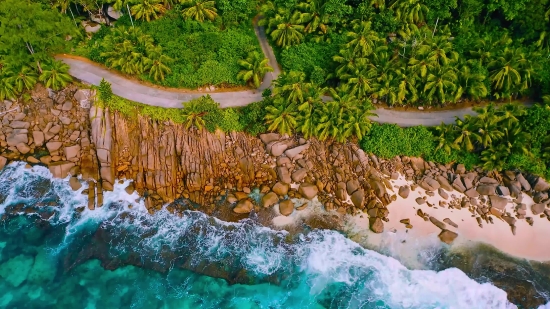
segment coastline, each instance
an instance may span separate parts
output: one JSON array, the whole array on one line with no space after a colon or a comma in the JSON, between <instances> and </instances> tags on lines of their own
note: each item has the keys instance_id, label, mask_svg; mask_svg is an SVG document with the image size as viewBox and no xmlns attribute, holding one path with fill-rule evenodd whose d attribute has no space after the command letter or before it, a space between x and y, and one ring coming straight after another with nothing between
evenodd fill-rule
<instances>
[{"instance_id":1,"label":"coastline","mask_svg":"<svg viewBox=\"0 0 550 309\"><path fill-rule=\"evenodd\" d=\"M510 225L503 220L493 220L493 224L483 222L483 227L479 227L478 222L468 209L450 209L446 207L439 206L439 201L447 201L437 194L433 196L427 196L425 190L419 187L405 199L398 195L396 200L388 205L389 213L386 232L382 234L368 232L368 241L374 245L383 243L389 237L398 238L395 243L421 241L419 242L434 243L439 242L437 235L442 231L439 227L417 215L417 210L421 209L424 213L434 217L441 221L449 217L458 227L456 228L449 224L445 224L446 228L458 234L457 238L448 248L452 250L462 247L468 247L483 243L494 247L500 251L512 256L542 262L550 262L550 248L544 235L550 235L550 223L548 219L537 216L533 216L534 223L532 227L524 220L517 220L516 236L512 233ZM367 216L356 215L350 218L350 222L353 226L351 232L361 234L369 230L369 224ZM415 185L414 183L407 181L401 176L399 180L390 180L393 186ZM531 207L534 203L532 198L525 195L522 202L527 205L527 214L532 216ZM427 202L435 206L430 207L426 204L418 205L415 199L423 196L427 197ZM456 199L462 199L465 195L456 191L448 192L456 197ZM413 227L409 229L399 220L408 219ZM511 211L513 205L509 202L506 210Z\"/></svg>"}]
</instances>

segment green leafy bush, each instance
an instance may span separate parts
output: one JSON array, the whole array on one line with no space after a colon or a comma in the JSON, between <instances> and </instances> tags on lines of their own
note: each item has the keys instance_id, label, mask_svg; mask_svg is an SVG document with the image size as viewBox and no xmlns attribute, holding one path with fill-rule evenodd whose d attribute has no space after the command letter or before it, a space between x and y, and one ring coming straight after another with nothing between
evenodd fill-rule
<instances>
[{"instance_id":1,"label":"green leafy bush","mask_svg":"<svg viewBox=\"0 0 550 309\"><path fill-rule=\"evenodd\" d=\"M271 102L270 98L267 98L261 101L253 103L241 108L240 126L242 127L244 131L252 135L257 135L261 133L267 132L267 127L264 120L266 113L265 107Z\"/></svg>"},{"instance_id":2,"label":"green leafy bush","mask_svg":"<svg viewBox=\"0 0 550 309\"><path fill-rule=\"evenodd\" d=\"M369 153L373 153L378 156L384 158L391 158L400 155L419 157L434 151L433 135L425 126L418 126L407 128L402 128L394 124L383 124L381 125L373 125L369 133L363 139L361 143L363 150Z\"/></svg>"}]
</instances>

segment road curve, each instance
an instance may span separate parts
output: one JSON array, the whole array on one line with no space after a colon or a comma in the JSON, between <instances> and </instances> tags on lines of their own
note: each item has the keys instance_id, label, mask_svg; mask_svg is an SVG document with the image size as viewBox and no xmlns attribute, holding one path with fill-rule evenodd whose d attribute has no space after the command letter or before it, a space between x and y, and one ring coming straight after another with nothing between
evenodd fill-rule
<instances>
[{"instance_id":1,"label":"road curve","mask_svg":"<svg viewBox=\"0 0 550 309\"><path fill-rule=\"evenodd\" d=\"M57 55L57 59L61 60L70 66L69 73L77 79L90 84L99 85L102 78L110 83L114 94L139 103L168 108L182 108L182 103L209 94L213 100L219 103L221 108L243 106L262 100L262 91L270 87L272 82L281 73L272 49L268 42L264 28L259 26L255 22L254 29L264 54L268 58L270 66L274 68L274 72L267 73L260 88L256 90L213 92L170 89L146 85L135 80L126 78L122 75L83 58L67 55ZM444 111L398 111L390 109L379 108L372 112L378 115L371 120L383 123L394 123L402 127L406 127L418 125L433 126L443 123L454 123L456 116L461 118L468 114L475 114L472 108Z\"/></svg>"}]
</instances>

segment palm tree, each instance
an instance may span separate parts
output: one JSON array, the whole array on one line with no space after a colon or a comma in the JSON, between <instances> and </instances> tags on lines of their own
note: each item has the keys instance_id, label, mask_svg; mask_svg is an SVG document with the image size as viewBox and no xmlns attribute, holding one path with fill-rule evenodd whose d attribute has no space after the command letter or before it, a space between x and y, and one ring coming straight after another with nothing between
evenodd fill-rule
<instances>
[{"instance_id":1,"label":"palm tree","mask_svg":"<svg viewBox=\"0 0 550 309\"><path fill-rule=\"evenodd\" d=\"M182 10L182 14L185 19L193 19L197 21L202 22L206 19L213 21L218 15L217 10L215 6L215 1L209 0L180 0L181 3L187 7Z\"/></svg>"},{"instance_id":2,"label":"palm tree","mask_svg":"<svg viewBox=\"0 0 550 309\"><path fill-rule=\"evenodd\" d=\"M491 147L492 143L500 139L504 134L503 132L499 130L501 126L499 126L499 117L493 114L492 114L487 117L477 117L474 125L478 128L477 131L480 138L479 141L484 148Z\"/></svg>"},{"instance_id":3,"label":"palm tree","mask_svg":"<svg viewBox=\"0 0 550 309\"><path fill-rule=\"evenodd\" d=\"M13 81L15 86L15 90L20 93L24 90L23 89L29 90L33 89L37 81L37 76L36 71L27 66L23 66L18 74L13 77Z\"/></svg>"},{"instance_id":4,"label":"palm tree","mask_svg":"<svg viewBox=\"0 0 550 309\"><path fill-rule=\"evenodd\" d=\"M266 107L267 112L265 117L266 123L269 125L268 130L273 131L277 131L282 134L292 134L297 125L297 121L296 119L297 113L295 104L284 100L279 99L274 101L274 104Z\"/></svg>"},{"instance_id":5,"label":"palm tree","mask_svg":"<svg viewBox=\"0 0 550 309\"><path fill-rule=\"evenodd\" d=\"M460 97L457 93L457 88L456 83L458 78L454 70L451 66L446 66L435 70L428 74L427 81L424 87L424 93L428 102L435 102L444 103L449 101L454 102Z\"/></svg>"},{"instance_id":6,"label":"palm tree","mask_svg":"<svg viewBox=\"0 0 550 309\"><path fill-rule=\"evenodd\" d=\"M455 144L456 136L456 132L453 125L447 125L442 123L434 128L436 134L434 134L434 139L438 144L435 150L443 149L447 154L451 154L452 149L459 150L460 148L456 142Z\"/></svg>"},{"instance_id":7,"label":"palm tree","mask_svg":"<svg viewBox=\"0 0 550 309\"><path fill-rule=\"evenodd\" d=\"M275 41L276 45L281 47L285 47L293 45L298 44L302 41L303 37L304 26L297 24L293 24L289 19L287 22L283 22L278 24L275 29L271 33L271 38Z\"/></svg>"},{"instance_id":8,"label":"palm tree","mask_svg":"<svg viewBox=\"0 0 550 309\"><path fill-rule=\"evenodd\" d=\"M401 101L399 101L399 82L395 75L391 74L387 74L380 77L379 82L377 90L373 95L374 100L375 99L384 101L387 104L391 106L395 105L397 103L401 104Z\"/></svg>"},{"instance_id":9,"label":"palm tree","mask_svg":"<svg viewBox=\"0 0 550 309\"><path fill-rule=\"evenodd\" d=\"M198 100L196 101L191 101L183 103L182 114L184 120L182 124L185 129L190 129L188 128L194 127L201 131L205 124L204 117L208 112L204 110L201 106L202 101Z\"/></svg>"},{"instance_id":10,"label":"palm tree","mask_svg":"<svg viewBox=\"0 0 550 309\"><path fill-rule=\"evenodd\" d=\"M415 24L419 25L424 23L427 14L429 10L427 6L419 0L395 0L390 6L396 13L398 19L402 20L404 23Z\"/></svg>"},{"instance_id":11,"label":"palm tree","mask_svg":"<svg viewBox=\"0 0 550 309\"><path fill-rule=\"evenodd\" d=\"M305 78L305 73L296 71L288 71L290 72L285 72L279 76L277 80L275 80L273 92L277 96L288 102L300 104L304 102L304 93L312 84L304 82Z\"/></svg>"},{"instance_id":12,"label":"palm tree","mask_svg":"<svg viewBox=\"0 0 550 309\"><path fill-rule=\"evenodd\" d=\"M459 77L461 87L463 88L465 93L475 100L480 100L488 95L488 90L484 82L486 77L485 74L472 71L469 65L462 65L458 75Z\"/></svg>"},{"instance_id":13,"label":"palm tree","mask_svg":"<svg viewBox=\"0 0 550 309\"><path fill-rule=\"evenodd\" d=\"M62 13L66 13L66 12L70 5L71 1L72 0L54 0L52 6L52 7L57 8L59 8Z\"/></svg>"},{"instance_id":14,"label":"palm tree","mask_svg":"<svg viewBox=\"0 0 550 309\"><path fill-rule=\"evenodd\" d=\"M106 52L100 54L106 58L106 65L112 68L117 69L124 73L129 74L142 74L144 71L148 62L150 62L150 59L146 57L143 53L141 53L131 41L127 40L122 43L115 45L113 50Z\"/></svg>"},{"instance_id":15,"label":"palm tree","mask_svg":"<svg viewBox=\"0 0 550 309\"><path fill-rule=\"evenodd\" d=\"M252 85L256 88L259 88L264 77L267 72L273 72L273 68L268 65L269 60L257 51L254 51L249 53L247 58L243 60L239 60L238 63L243 69L237 74L237 79L241 80Z\"/></svg>"},{"instance_id":16,"label":"palm tree","mask_svg":"<svg viewBox=\"0 0 550 309\"><path fill-rule=\"evenodd\" d=\"M376 81L377 73L376 69L371 66L363 66L357 69L353 72L345 75L340 78L347 81L347 83L351 88L351 93L360 99L368 97L376 90L378 86Z\"/></svg>"},{"instance_id":17,"label":"palm tree","mask_svg":"<svg viewBox=\"0 0 550 309\"><path fill-rule=\"evenodd\" d=\"M174 60L162 53L162 49L160 46L156 46L156 47L149 49L148 54L149 58L147 58L146 63L145 70L149 72L149 76L153 77L154 81L164 80L166 74L171 74L171 69L166 65Z\"/></svg>"},{"instance_id":18,"label":"palm tree","mask_svg":"<svg viewBox=\"0 0 550 309\"><path fill-rule=\"evenodd\" d=\"M366 21L355 22L353 27L353 31L348 32L349 41L346 45L346 47L351 49L354 53L360 57L366 57L370 55L374 49L376 45L380 40L375 31L371 29L371 23Z\"/></svg>"},{"instance_id":19,"label":"palm tree","mask_svg":"<svg viewBox=\"0 0 550 309\"><path fill-rule=\"evenodd\" d=\"M428 55L428 59L440 66L445 66L450 64L450 62L454 62L458 60L458 53L453 50L453 44L449 41L449 37L441 35L435 37L428 41L427 45L429 49Z\"/></svg>"},{"instance_id":20,"label":"palm tree","mask_svg":"<svg viewBox=\"0 0 550 309\"><path fill-rule=\"evenodd\" d=\"M7 72L6 69L3 69L0 75L0 100L2 101L8 99L13 99L17 96L17 92L13 84L12 78L8 78L11 74L11 72Z\"/></svg>"},{"instance_id":21,"label":"palm tree","mask_svg":"<svg viewBox=\"0 0 550 309\"><path fill-rule=\"evenodd\" d=\"M298 106L297 127L297 131L303 134L306 139L317 134L316 130L318 122L318 115L315 111L320 108L321 108L323 104L322 95L326 90L326 89L313 84L306 89L305 98L303 103Z\"/></svg>"},{"instance_id":22,"label":"palm tree","mask_svg":"<svg viewBox=\"0 0 550 309\"><path fill-rule=\"evenodd\" d=\"M346 140L344 124L345 110L338 101L331 101L322 105L322 108L317 110L319 114L319 123L316 128L318 135L319 140L323 141L330 137L335 139L340 142L342 142Z\"/></svg>"},{"instance_id":23,"label":"palm tree","mask_svg":"<svg viewBox=\"0 0 550 309\"><path fill-rule=\"evenodd\" d=\"M313 33L318 31L323 34L326 34L328 30L328 25L330 21L330 16L326 10L327 0L309 0L299 3L296 7L301 11L299 19L300 19L301 23L307 24L304 29L305 33Z\"/></svg>"},{"instance_id":24,"label":"palm tree","mask_svg":"<svg viewBox=\"0 0 550 309\"><path fill-rule=\"evenodd\" d=\"M50 64L46 65L42 73L39 77L39 81L45 82L45 86L54 90L58 90L64 87L71 81L72 81L72 77L68 74L69 66L63 62L54 60Z\"/></svg>"},{"instance_id":25,"label":"palm tree","mask_svg":"<svg viewBox=\"0 0 550 309\"><path fill-rule=\"evenodd\" d=\"M377 115L369 111L373 109L372 104L362 104L350 110L347 115L344 134L346 137L355 136L358 140L362 140L366 133L371 129L372 123L370 117Z\"/></svg>"},{"instance_id":26,"label":"palm tree","mask_svg":"<svg viewBox=\"0 0 550 309\"><path fill-rule=\"evenodd\" d=\"M531 155L528 146L529 146L528 142L531 140L531 135L523 130L521 125L518 123L514 123L509 126L503 128L503 136L499 142L499 145L504 145L506 148L508 153L513 154L518 154Z\"/></svg>"},{"instance_id":27,"label":"palm tree","mask_svg":"<svg viewBox=\"0 0 550 309\"><path fill-rule=\"evenodd\" d=\"M495 94L497 98L508 97L527 88L530 83L531 77L531 70L528 68L529 62L520 48L506 48L500 55L488 64L490 71L490 77L494 90L498 92Z\"/></svg>"},{"instance_id":28,"label":"palm tree","mask_svg":"<svg viewBox=\"0 0 550 309\"><path fill-rule=\"evenodd\" d=\"M482 168L489 172L495 173L504 169L506 161L508 157L508 154L503 144L499 145L499 146L487 149L481 152L481 160L483 163Z\"/></svg>"},{"instance_id":29,"label":"palm tree","mask_svg":"<svg viewBox=\"0 0 550 309\"><path fill-rule=\"evenodd\" d=\"M161 0L139 0L139 2L131 7L131 11L134 16L138 19L145 19L146 21L150 21L159 18L159 15L165 12L166 10L165 6L161 2Z\"/></svg>"},{"instance_id":30,"label":"palm tree","mask_svg":"<svg viewBox=\"0 0 550 309\"><path fill-rule=\"evenodd\" d=\"M463 149L467 151L472 151L474 148L474 143L481 140L480 136L476 133L477 129L474 123L475 119L469 115L466 115L463 121L457 117L456 122L456 127L458 135L454 142L455 144L459 146Z\"/></svg>"},{"instance_id":31,"label":"palm tree","mask_svg":"<svg viewBox=\"0 0 550 309\"><path fill-rule=\"evenodd\" d=\"M396 70L396 76L399 81L398 92L398 97L397 99L399 103L406 101L410 103L414 103L419 100L418 91L416 85L416 80L414 77L414 75L409 73L404 70Z\"/></svg>"},{"instance_id":32,"label":"palm tree","mask_svg":"<svg viewBox=\"0 0 550 309\"><path fill-rule=\"evenodd\" d=\"M504 124L505 128L510 128L515 124L520 122L518 118L527 114L527 111L523 105L515 103L507 103L507 104L500 106L501 107L494 112L496 116L500 117L500 121Z\"/></svg>"},{"instance_id":33,"label":"palm tree","mask_svg":"<svg viewBox=\"0 0 550 309\"><path fill-rule=\"evenodd\" d=\"M335 75L340 78L350 72L353 72L359 69L359 67L363 67L367 66L367 58L361 57L357 57L353 51L349 49L342 49L339 54L333 57L333 60L339 64L335 71Z\"/></svg>"}]
</instances>

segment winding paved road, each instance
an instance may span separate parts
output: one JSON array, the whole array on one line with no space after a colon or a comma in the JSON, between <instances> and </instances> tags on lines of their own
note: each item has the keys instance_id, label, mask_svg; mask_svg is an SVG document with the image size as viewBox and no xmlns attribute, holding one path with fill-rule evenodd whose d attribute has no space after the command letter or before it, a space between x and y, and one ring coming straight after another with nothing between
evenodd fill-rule
<instances>
[{"instance_id":1,"label":"winding paved road","mask_svg":"<svg viewBox=\"0 0 550 309\"><path fill-rule=\"evenodd\" d=\"M103 78L110 83L114 94L133 101L149 105L170 108L182 108L182 103L208 94L223 107L232 107L243 106L262 100L262 91L270 87L272 82L281 73L273 51L267 40L264 28L255 24L254 29L262 50L268 59L270 67L274 68L274 72L266 74L260 88L256 90L217 92L196 91L172 89L150 86L125 77L100 65L85 59L68 55L58 55L56 58L70 65L69 73L76 78L87 83L98 85ZM371 119L381 123L393 123L405 127L419 125L431 126L438 125L442 122L447 123L453 123L456 117L462 117L467 114L476 114L470 107L458 110L442 111L399 111L388 109L379 108L374 111L378 116Z\"/></svg>"}]
</instances>

